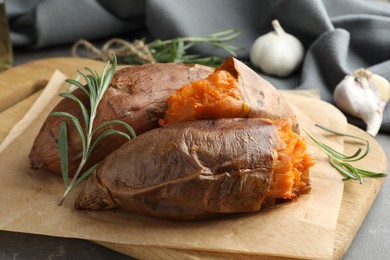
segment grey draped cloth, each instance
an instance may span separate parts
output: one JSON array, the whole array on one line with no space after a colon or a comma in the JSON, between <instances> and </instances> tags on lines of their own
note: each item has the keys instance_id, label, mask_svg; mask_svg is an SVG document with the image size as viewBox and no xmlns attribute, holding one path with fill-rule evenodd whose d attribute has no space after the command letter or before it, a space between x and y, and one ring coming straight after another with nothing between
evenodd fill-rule
<instances>
[{"instance_id":1,"label":"grey draped cloth","mask_svg":"<svg viewBox=\"0 0 390 260\"><path fill-rule=\"evenodd\" d=\"M271 31L271 21L277 18L286 31L300 39L305 48L305 58L302 66L294 75L282 79L260 74L280 89L304 89L319 88L322 99L332 103L332 94L336 85L348 74L359 68L365 68L390 80L390 4L384 1L364 0L213 0L113 0L109 1L99 0L29 0L6 0L6 8L11 30L11 38L15 47L39 48L61 44L70 44L80 39L96 40L125 34L128 40L136 36L135 32L143 31L154 38L164 39L188 36L198 36L234 28L240 29L241 35L231 43L244 49L237 54L239 59L249 62L249 53L252 43L258 36ZM200 46L194 50L202 55L228 55L220 50ZM381 131L390 133L390 106L386 105ZM362 126L361 122L354 120L355 124Z\"/></svg>"}]
</instances>

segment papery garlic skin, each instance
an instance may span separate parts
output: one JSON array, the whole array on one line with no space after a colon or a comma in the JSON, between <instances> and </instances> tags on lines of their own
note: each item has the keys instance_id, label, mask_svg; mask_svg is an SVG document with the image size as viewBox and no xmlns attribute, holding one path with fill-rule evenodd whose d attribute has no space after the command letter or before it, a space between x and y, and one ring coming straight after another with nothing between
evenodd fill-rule
<instances>
[{"instance_id":1,"label":"papery garlic skin","mask_svg":"<svg viewBox=\"0 0 390 260\"><path fill-rule=\"evenodd\" d=\"M383 118L383 112L387 102L389 101L390 93L390 85L388 81L382 77L367 70L363 69L358 69L351 75L347 75L336 87L333 94L335 104L343 111L363 120L367 124L366 132L373 136L376 136L381 126Z\"/></svg>"},{"instance_id":2,"label":"papery garlic skin","mask_svg":"<svg viewBox=\"0 0 390 260\"><path fill-rule=\"evenodd\" d=\"M253 65L259 68L267 74L281 77L285 77L291 74L302 62L304 55L304 49L302 43L294 36L285 32L277 20L273 20L272 25L275 31L270 32L257 38L252 45L250 53L250 59Z\"/></svg>"},{"instance_id":3,"label":"papery garlic skin","mask_svg":"<svg viewBox=\"0 0 390 260\"><path fill-rule=\"evenodd\" d=\"M370 77L369 81L373 81L376 86L377 86L379 90L379 94L382 101L386 104L390 99L390 83L384 78L376 74L372 74L371 79Z\"/></svg>"}]
</instances>

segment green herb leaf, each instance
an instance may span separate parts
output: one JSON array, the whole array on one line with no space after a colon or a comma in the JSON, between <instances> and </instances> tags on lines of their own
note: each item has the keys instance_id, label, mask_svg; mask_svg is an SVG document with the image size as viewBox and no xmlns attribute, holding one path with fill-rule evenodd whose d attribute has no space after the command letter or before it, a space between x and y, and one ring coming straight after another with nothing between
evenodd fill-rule
<instances>
[{"instance_id":1,"label":"green herb leaf","mask_svg":"<svg viewBox=\"0 0 390 260\"><path fill-rule=\"evenodd\" d=\"M77 87L78 88L82 89L85 94L89 97L90 97L90 93L89 92L81 83L76 80L70 79L66 79L68 80L64 80L68 83Z\"/></svg>"},{"instance_id":2,"label":"green herb leaf","mask_svg":"<svg viewBox=\"0 0 390 260\"><path fill-rule=\"evenodd\" d=\"M84 135L83 130L78 119L74 116L66 112L54 112L50 114L52 115L50 116L62 116L68 118L73 122L80 137L82 143L83 149L83 154L86 154L86 140Z\"/></svg>"},{"instance_id":3,"label":"green herb leaf","mask_svg":"<svg viewBox=\"0 0 390 260\"><path fill-rule=\"evenodd\" d=\"M68 98L78 103L83 115L84 120L85 124L85 126L86 128L89 124L89 117L88 112L85 106L84 105L77 97L70 93L60 93L59 96L66 98Z\"/></svg>"},{"instance_id":4,"label":"green herb leaf","mask_svg":"<svg viewBox=\"0 0 390 260\"><path fill-rule=\"evenodd\" d=\"M126 128L129 133L130 133L132 138L134 138L136 137L136 133L135 133L134 129L127 124L120 120L111 120L101 125L93 130L93 134L95 134L95 132L101 129L109 126L114 124L118 124Z\"/></svg>"},{"instance_id":5,"label":"green herb leaf","mask_svg":"<svg viewBox=\"0 0 390 260\"><path fill-rule=\"evenodd\" d=\"M60 126L59 139L58 138L59 151L61 167L61 170L65 187L66 188L68 188L69 184L68 179L68 150L67 133L67 129L66 122L62 121Z\"/></svg>"},{"instance_id":6,"label":"green herb leaf","mask_svg":"<svg viewBox=\"0 0 390 260\"><path fill-rule=\"evenodd\" d=\"M358 173L358 174L373 178L379 178L386 177L387 175L387 173L378 173L365 170L357 168L355 168Z\"/></svg>"},{"instance_id":7,"label":"green herb leaf","mask_svg":"<svg viewBox=\"0 0 390 260\"><path fill-rule=\"evenodd\" d=\"M353 179L357 180L361 183L363 182L362 177L363 176L374 178L378 178L387 176L387 173L378 173L360 169L355 167L347 162L352 162L360 160L368 155L370 146L369 141L362 138L345 133L341 133L322 126L316 124L316 126L328 132L332 133L336 135L348 137L360 140L364 142L366 146L365 153L361 154L362 150L363 149L359 147L354 154L350 155L346 155L335 150L319 140L311 134L305 129L303 129L306 133L323 152L328 155L330 164L336 169L344 176L343 180Z\"/></svg>"},{"instance_id":8,"label":"green herb leaf","mask_svg":"<svg viewBox=\"0 0 390 260\"><path fill-rule=\"evenodd\" d=\"M362 149L360 148L358 148L356 152L354 154L350 155L346 155L341 153L337 151L325 144L321 142L315 137L308 132L306 130L306 132L313 141L315 141L318 146L326 153L332 156L333 158L343 160L355 160L356 157L361 153Z\"/></svg>"},{"instance_id":9,"label":"green herb leaf","mask_svg":"<svg viewBox=\"0 0 390 260\"><path fill-rule=\"evenodd\" d=\"M129 135L120 131L112 129L109 129L99 136L91 146L89 150L89 154L93 151L96 146L105 138L108 136L113 135L113 134L121 136L129 140L131 139Z\"/></svg>"},{"instance_id":10,"label":"green herb leaf","mask_svg":"<svg viewBox=\"0 0 390 260\"><path fill-rule=\"evenodd\" d=\"M330 129L320 125L316 124L316 126L328 132L332 133L336 135L348 137L359 140L363 141L366 145L366 149L364 153L359 157L357 156L360 154L361 150L361 148L358 148L358 149L354 155L349 156L345 156L344 160L353 161L357 161L363 158L368 154L370 149L370 145L369 141L362 138L345 133L341 133Z\"/></svg>"}]
</instances>

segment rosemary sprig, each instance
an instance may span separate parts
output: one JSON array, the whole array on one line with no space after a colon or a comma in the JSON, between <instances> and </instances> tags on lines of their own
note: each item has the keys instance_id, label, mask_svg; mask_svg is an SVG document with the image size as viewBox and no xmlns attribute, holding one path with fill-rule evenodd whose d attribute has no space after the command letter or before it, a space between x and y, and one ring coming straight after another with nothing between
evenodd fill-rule
<instances>
[{"instance_id":1,"label":"rosemary sprig","mask_svg":"<svg viewBox=\"0 0 390 260\"><path fill-rule=\"evenodd\" d=\"M339 171L342 176L343 174L343 180L347 180L352 179L357 180L361 183L363 182L362 177L363 176L374 178L378 178L387 176L387 173L379 173L365 170L357 168L349 163L360 160L367 156L368 152L369 154L370 145L369 141L362 138L345 133L341 133L319 125L317 123L316 126L328 132L332 133L336 135L349 137L355 139L365 142L366 147L364 153L362 153L363 149L359 147L354 154L350 155L346 155L339 152L335 150L319 140L311 134L305 129L304 130L306 133L323 152L328 155L330 163L333 167Z\"/></svg>"},{"instance_id":2,"label":"rosemary sprig","mask_svg":"<svg viewBox=\"0 0 390 260\"><path fill-rule=\"evenodd\" d=\"M130 42L123 39L113 38L104 43L102 48L98 48L88 41L82 39L76 42L72 48L72 55L78 57L85 57L103 60L112 60L112 54L116 55L119 63L124 64L140 65L142 64L159 62L160 63L166 63L171 62L176 63L199 64L214 67L220 65L223 61L224 57L214 56L204 57L198 54L191 53L191 48L197 45L207 45L224 50L229 56L236 56L236 51L243 49L229 44L229 42L237 38L240 33L236 28L209 34L204 36L186 37L180 37L167 40L157 39L151 42L147 43L145 39L137 40ZM86 51L83 55L79 55L79 51L83 46Z\"/></svg>"},{"instance_id":3,"label":"rosemary sprig","mask_svg":"<svg viewBox=\"0 0 390 260\"><path fill-rule=\"evenodd\" d=\"M196 54L188 54L188 50L195 45L200 44L206 44L223 50L232 56L236 56L236 51L241 49L226 43L231 41L239 36L239 30L234 29L224 31L210 34L204 36L177 38L169 40L160 40L158 39L146 45L157 62L193 63L201 64L214 67L222 63L223 58L215 56L207 57L202 57Z\"/></svg>"},{"instance_id":4,"label":"rosemary sprig","mask_svg":"<svg viewBox=\"0 0 390 260\"><path fill-rule=\"evenodd\" d=\"M50 116L59 116L67 118L73 123L77 130L82 144L82 156L81 161L72 179L69 184L68 159L67 123L63 121L60 126L59 139L59 151L62 175L65 186L65 191L60 200L59 205L63 203L68 194L78 185L88 177L96 167L97 163L83 173L82 170L90 155L96 146L105 138L110 135L119 135L129 140L131 137L135 137L135 132L132 127L120 120L112 120L94 128L94 120L96 116L98 106L111 81L114 74L117 62L115 55L111 66L109 61L105 66L100 77L96 71L92 71L89 67L84 69L90 74L85 74L79 71L78 72L85 80L88 83L84 86L79 81L70 79L65 81L81 89L89 98L90 110L88 111L85 105L74 95L70 93L61 93L60 96L67 98L77 103L81 110L84 123L84 129L77 117L65 112L53 112ZM93 143L92 140L97 131L113 124L123 125L130 134L124 132L112 129L108 129L96 138Z\"/></svg>"}]
</instances>

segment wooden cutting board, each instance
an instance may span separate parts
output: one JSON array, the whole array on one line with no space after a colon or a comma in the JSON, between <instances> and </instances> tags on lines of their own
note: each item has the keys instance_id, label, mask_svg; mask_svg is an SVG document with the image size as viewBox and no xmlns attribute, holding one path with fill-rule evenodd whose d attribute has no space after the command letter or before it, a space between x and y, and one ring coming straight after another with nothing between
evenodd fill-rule
<instances>
[{"instance_id":1,"label":"wooden cutting board","mask_svg":"<svg viewBox=\"0 0 390 260\"><path fill-rule=\"evenodd\" d=\"M86 66L92 67L98 63L97 61L85 59L71 58L52 58L32 62L19 66L4 72L0 73L0 144L11 129L13 125L21 119L39 95L41 90L57 68L67 75L74 75L75 71ZM336 230L336 235L334 249L334 258L339 259L345 254L364 219L383 183L383 179L365 179L364 186L352 181L346 182ZM212 252L198 252L191 250L182 250L154 247L156 248L137 246L125 246L117 244L99 242L102 245L134 257L153 258L157 257L172 258L178 259L188 257L214 258L223 259L230 256ZM387 170L387 159L380 145L363 131L349 124L348 129L349 133L361 136L370 140L372 146L369 156L361 163L360 167L364 168L371 163L375 164L377 168L383 171ZM356 150L352 145L346 142L345 147L347 152ZM242 255L242 258L248 259L248 255ZM240 257L240 255L235 255L235 257Z\"/></svg>"}]
</instances>

